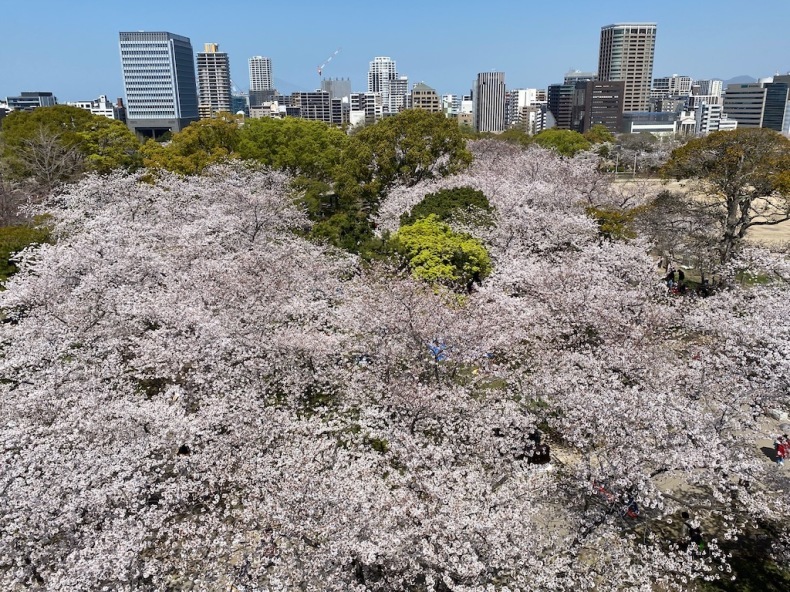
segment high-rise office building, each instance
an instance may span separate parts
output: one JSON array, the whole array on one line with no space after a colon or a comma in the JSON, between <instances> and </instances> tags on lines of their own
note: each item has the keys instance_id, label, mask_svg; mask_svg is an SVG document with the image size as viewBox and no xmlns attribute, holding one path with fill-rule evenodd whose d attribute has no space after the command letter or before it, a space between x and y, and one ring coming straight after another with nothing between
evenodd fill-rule
<instances>
[{"instance_id":1,"label":"high-rise office building","mask_svg":"<svg viewBox=\"0 0 790 592\"><path fill-rule=\"evenodd\" d=\"M589 131L593 126L600 125L605 127L612 133L619 133L622 127L623 115L624 81L596 81L592 80L586 82L580 81L575 84L574 103L572 115L572 129L581 133Z\"/></svg>"},{"instance_id":2,"label":"high-rise office building","mask_svg":"<svg viewBox=\"0 0 790 592\"><path fill-rule=\"evenodd\" d=\"M772 77L772 82L768 82L764 84L766 90L765 107L763 118L762 127L782 133L787 126L785 119L787 118L788 105L790 105L790 83L781 81L781 76Z\"/></svg>"},{"instance_id":3,"label":"high-rise office building","mask_svg":"<svg viewBox=\"0 0 790 592\"><path fill-rule=\"evenodd\" d=\"M623 108L625 112L634 112L647 111L649 107L657 25L653 23L618 23L602 27L600 41L598 77L602 81L625 81Z\"/></svg>"},{"instance_id":4,"label":"high-rise office building","mask_svg":"<svg viewBox=\"0 0 790 592\"><path fill-rule=\"evenodd\" d=\"M261 56L255 56L248 59L250 85L249 102L251 106L258 106L266 102L273 101L276 94L276 91L273 84L272 63L270 58Z\"/></svg>"},{"instance_id":5,"label":"high-rise office building","mask_svg":"<svg viewBox=\"0 0 790 592\"><path fill-rule=\"evenodd\" d=\"M119 41L126 99L127 124L132 131L142 136L154 137L168 131L177 132L198 119L198 107L194 55L189 38L167 32L139 32L119 32Z\"/></svg>"},{"instance_id":6,"label":"high-rise office building","mask_svg":"<svg viewBox=\"0 0 790 592\"><path fill-rule=\"evenodd\" d=\"M580 101L581 107L575 110L580 112L583 107L584 101L583 93L578 101L576 97L576 88L578 83L582 83L581 89L588 82L597 80L597 74L592 72L584 72L575 70L565 73L563 84L553 84L548 87L547 98L547 105L555 120L557 128L567 130L576 129L574 122L574 112L576 103Z\"/></svg>"},{"instance_id":7,"label":"high-rise office building","mask_svg":"<svg viewBox=\"0 0 790 592\"><path fill-rule=\"evenodd\" d=\"M219 52L219 45L215 43L205 43L204 51L197 54L197 66L199 97L199 115L201 119L210 118L218 112L232 112L230 68L228 53Z\"/></svg>"},{"instance_id":8,"label":"high-rise office building","mask_svg":"<svg viewBox=\"0 0 790 592\"><path fill-rule=\"evenodd\" d=\"M408 78L404 76L399 76L396 66L396 62L389 57L376 57L369 64L367 93L381 93L385 113L394 114L407 106Z\"/></svg>"},{"instance_id":9,"label":"high-rise office building","mask_svg":"<svg viewBox=\"0 0 790 592\"><path fill-rule=\"evenodd\" d=\"M575 82L568 84L553 84L548 87L547 92L547 106L555 121L555 124L558 129L571 130L573 126L573 110L575 99Z\"/></svg>"},{"instance_id":10,"label":"high-rise office building","mask_svg":"<svg viewBox=\"0 0 790 592\"><path fill-rule=\"evenodd\" d=\"M474 129L479 132L502 132L505 128L505 115L506 93L504 72L486 72L478 74L473 92L474 110Z\"/></svg>"}]
</instances>

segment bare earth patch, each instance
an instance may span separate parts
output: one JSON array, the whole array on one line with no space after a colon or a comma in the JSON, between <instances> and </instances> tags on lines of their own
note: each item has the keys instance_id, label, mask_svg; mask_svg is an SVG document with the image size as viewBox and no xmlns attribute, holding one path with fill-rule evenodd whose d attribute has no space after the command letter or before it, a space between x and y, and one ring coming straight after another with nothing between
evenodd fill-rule
<instances>
[{"instance_id":1,"label":"bare earth patch","mask_svg":"<svg viewBox=\"0 0 790 592\"><path fill-rule=\"evenodd\" d=\"M674 192L690 192L693 185L691 182L666 181L661 179L640 179L622 178L615 181L614 187L620 192L631 194L647 199L657 196L661 191L668 190ZM782 223L773 225L755 226L749 229L746 239L752 243L776 246L790 244L790 220ZM642 201L638 197L636 201Z\"/></svg>"}]
</instances>

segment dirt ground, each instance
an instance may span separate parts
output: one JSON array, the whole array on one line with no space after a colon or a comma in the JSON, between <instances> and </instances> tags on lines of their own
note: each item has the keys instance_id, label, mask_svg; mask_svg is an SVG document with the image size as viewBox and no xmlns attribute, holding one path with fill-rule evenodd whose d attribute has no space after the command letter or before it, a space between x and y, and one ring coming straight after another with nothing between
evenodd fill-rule
<instances>
[{"instance_id":1,"label":"dirt ground","mask_svg":"<svg viewBox=\"0 0 790 592\"><path fill-rule=\"evenodd\" d=\"M632 179L617 179L616 185L627 191L653 196L664 190L676 192L689 192L692 188L690 183L673 181L667 181L660 179ZM746 240L754 243L775 246L790 245L790 220L776 225L753 226L747 233Z\"/></svg>"}]
</instances>

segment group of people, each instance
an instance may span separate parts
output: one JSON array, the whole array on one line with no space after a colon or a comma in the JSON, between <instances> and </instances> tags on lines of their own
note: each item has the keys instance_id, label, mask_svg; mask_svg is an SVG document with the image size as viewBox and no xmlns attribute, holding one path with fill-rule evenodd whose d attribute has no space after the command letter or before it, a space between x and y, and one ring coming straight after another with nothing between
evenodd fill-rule
<instances>
[{"instance_id":1,"label":"group of people","mask_svg":"<svg viewBox=\"0 0 790 592\"><path fill-rule=\"evenodd\" d=\"M689 291L689 287L687 283L684 269L676 268L672 262L668 262L666 266L666 274L663 279L668 289L672 294L681 295L686 295ZM711 286L708 280L703 278L694 293L696 296L707 297L712 293Z\"/></svg>"},{"instance_id":2,"label":"group of people","mask_svg":"<svg viewBox=\"0 0 790 592\"><path fill-rule=\"evenodd\" d=\"M783 466L784 460L790 453L790 439L786 433L776 439L774 443L775 455L776 461L779 466Z\"/></svg>"},{"instance_id":3,"label":"group of people","mask_svg":"<svg viewBox=\"0 0 790 592\"><path fill-rule=\"evenodd\" d=\"M671 262L667 264L666 273L664 280L670 292L683 295L687 292L687 286L685 282L685 272L681 269L675 269L674 265Z\"/></svg>"}]
</instances>

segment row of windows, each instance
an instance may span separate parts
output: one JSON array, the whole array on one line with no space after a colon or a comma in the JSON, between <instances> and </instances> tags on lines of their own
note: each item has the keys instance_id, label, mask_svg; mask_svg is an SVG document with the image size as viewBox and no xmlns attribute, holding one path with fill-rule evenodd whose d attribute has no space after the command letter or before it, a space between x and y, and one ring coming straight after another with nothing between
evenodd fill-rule
<instances>
[{"instance_id":1,"label":"row of windows","mask_svg":"<svg viewBox=\"0 0 790 592\"><path fill-rule=\"evenodd\" d=\"M171 63L167 58L126 58L121 61L124 67L138 66L139 67L157 67L155 66L164 67L169 67Z\"/></svg>"}]
</instances>

